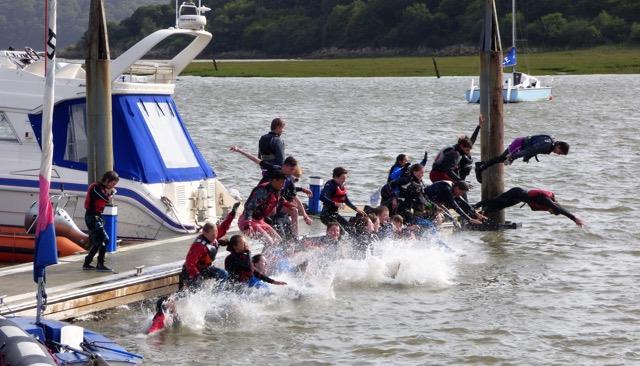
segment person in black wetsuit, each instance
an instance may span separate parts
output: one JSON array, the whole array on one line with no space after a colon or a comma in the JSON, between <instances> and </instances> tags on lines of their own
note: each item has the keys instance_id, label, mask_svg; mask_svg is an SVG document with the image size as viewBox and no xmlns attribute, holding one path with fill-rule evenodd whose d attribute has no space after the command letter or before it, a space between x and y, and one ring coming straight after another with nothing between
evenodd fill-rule
<instances>
[{"instance_id":1,"label":"person in black wetsuit","mask_svg":"<svg viewBox=\"0 0 640 366\"><path fill-rule=\"evenodd\" d=\"M119 181L119 175L114 171L106 171L99 182L92 183L88 188L85 200L85 223L89 231L89 238L92 246L84 261L82 268L84 270L96 270L102 272L111 272L113 271L104 264L105 260L106 246L110 239L105 230L104 226L105 222L102 216L104 209L111 200L116 192L115 187ZM96 252L98 255L96 267L91 265Z\"/></svg>"},{"instance_id":2,"label":"person in black wetsuit","mask_svg":"<svg viewBox=\"0 0 640 366\"><path fill-rule=\"evenodd\" d=\"M235 283L248 284L252 277L254 277L265 282L278 285L286 285L286 282L278 281L272 279L263 274L256 271L251 260L251 252L248 244L242 235L235 235L230 238L227 248L231 253L225 258L225 269L228 273L230 282Z\"/></svg>"},{"instance_id":3,"label":"person in black wetsuit","mask_svg":"<svg viewBox=\"0 0 640 366\"><path fill-rule=\"evenodd\" d=\"M465 180L470 173L473 169L473 159L470 154L463 154L458 164L459 168L459 174L460 180ZM470 138L471 143L472 147L474 145L481 128L485 121L484 115L480 114L478 120L478 124Z\"/></svg>"},{"instance_id":4,"label":"person in black wetsuit","mask_svg":"<svg viewBox=\"0 0 640 366\"><path fill-rule=\"evenodd\" d=\"M346 205L360 214L365 215L363 211L359 209L349 200L346 187L343 185L346 181L348 172L344 167L337 167L333 169L332 176L334 178L326 182L320 194L320 200L323 204L323 207L320 216L321 221L326 225L330 222L338 222L343 230L349 230L349 224L347 220L340 215L338 211L342 205Z\"/></svg>"},{"instance_id":5,"label":"person in black wetsuit","mask_svg":"<svg viewBox=\"0 0 640 366\"><path fill-rule=\"evenodd\" d=\"M397 212L403 217L405 222L409 224L415 224L426 227L435 228L434 222L435 216L435 208L431 201L425 195L425 187L422 180L424 173L424 167L419 164L413 164L409 170L410 174L404 176L398 179L393 181L389 184L392 189L399 188L399 202Z\"/></svg>"},{"instance_id":6,"label":"person in black wetsuit","mask_svg":"<svg viewBox=\"0 0 640 366\"><path fill-rule=\"evenodd\" d=\"M556 215L561 214L567 217L576 223L580 227L584 227L584 221L569 212L558 204L555 200L555 195L553 192L539 189L526 190L519 187L515 187L503 193L494 198L478 202L473 206L480 207L486 213L498 211L515 205L519 203L523 203L528 204L532 211L547 211Z\"/></svg>"},{"instance_id":7,"label":"person in black wetsuit","mask_svg":"<svg viewBox=\"0 0 640 366\"><path fill-rule=\"evenodd\" d=\"M259 145L258 158L264 161L266 161L272 164L282 166L285 158L285 146L281 136L284 131L285 125L285 121L280 118L274 118L271 123L271 131L260 138Z\"/></svg>"},{"instance_id":8,"label":"person in black wetsuit","mask_svg":"<svg viewBox=\"0 0 640 366\"><path fill-rule=\"evenodd\" d=\"M447 208L453 209L464 219L468 221L472 224L478 225L482 223L482 220L486 220L486 217L476 212L462 197L470 188L468 184L464 181L459 181L454 183L449 181L439 181L427 187L425 193L430 200L439 205L443 205Z\"/></svg>"},{"instance_id":9,"label":"person in black wetsuit","mask_svg":"<svg viewBox=\"0 0 640 366\"><path fill-rule=\"evenodd\" d=\"M433 163L429 177L432 182L447 180L455 182L465 179L471 171L472 161L470 153L481 127L484 122L484 117L480 114L478 125L474 131L471 138L464 136L459 138L457 144L443 148L437 155Z\"/></svg>"},{"instance_id":10,"label":"person in black wetsuit","mask_svg":"<svg viewBox=\"0 0 640 366\"><path fill-rule=\"evenodd\" d=\"M408 156L405 154L399 154L396 158L394 165L390 168L387 179L387 183L381 188L380 192L381 204L387 207L392 215L396 213L398 204L399 188L390 189L390 184L391 182L409 174L409 169L411 165ZM423 158L419 165L426 166L428 158L428 152L425 151Z\"/></svg>"},{"instance_id":11,"label":"person in black wetsuit","mask_svg":"<svg viewBox=\"0 0 640 366\"><path fill-rule=\"evenodd\" d=\"M477 162L475 165L475 172L478 182L482 182L482 172L495 164L502 163L509 166L515 159L523 158L524 163L528 163L531 158L537 159L537 154L549 154L553 153L561 155L567 155L569 151L569 144L563 141L555 141L550 135L534 135L532 136L522 137L516 138L502 154L483 162Z\"/></svg>"}]
</instances>

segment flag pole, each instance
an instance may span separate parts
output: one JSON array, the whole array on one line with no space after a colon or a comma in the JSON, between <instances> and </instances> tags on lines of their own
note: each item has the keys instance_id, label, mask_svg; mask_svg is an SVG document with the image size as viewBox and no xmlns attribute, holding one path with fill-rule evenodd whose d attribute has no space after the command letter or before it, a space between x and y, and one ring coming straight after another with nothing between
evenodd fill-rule
<instances>
[{"instance_id":1,"label":"flag pole","mask_svg":"<svg viewBox=\"0 0 640 366\"><path fill-rule=\"evenodd\" d=\"M53 143L52 130L55 82L56 16L56 0L45 0L45 4L47 24L45 24L47 35L45 45L45 83L43 103L41 146L42 151L39 178L39 196L38 219L36 230L36 236L34 262L34 280L37 284L37 301L36 324L40 323L41 317L46 305L46 298L45 285L46 281L45 272L47 265L57 264L57 253L53 215L53 211L49 195L52 166L53 150Z\"/></svg>"}]
</instances>

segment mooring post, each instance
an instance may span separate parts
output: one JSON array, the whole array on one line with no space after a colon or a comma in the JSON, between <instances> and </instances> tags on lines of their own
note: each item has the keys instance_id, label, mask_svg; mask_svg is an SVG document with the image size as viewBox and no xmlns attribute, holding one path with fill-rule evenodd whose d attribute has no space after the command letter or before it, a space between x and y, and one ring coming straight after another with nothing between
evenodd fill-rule
<instances>
[{"instance_id":1,"label":"mooring post","mask_svg":"<svg viewBox=\"0 0 640 366\"><path fill-rule=\"evenodd\" d=\"M86 75L87 119L88 163L88 183L98 181L104 173L113 169L112 124L111 80L110 71L110 56L103 0L91 0L89 23L89 35L85 61Z\"/></svg>"},{"instance_id":2,"label":"mooring post","mask_svg":"<svg viewBox=\"0 0 640 366\"><path fill-rule=\"evenodd\" d=\"M501 154L504 150L503 98L502 73L502 49L501 45L494 0L485 0L485 14L481 50L480 105L481 112L485 117L485 122L481 131L481 160L485 161ZM504 191L504 164L496 164L482 172L482 200L493 198L500 194ZM502 225L505 220L504 210L489 214L489 218Z\"/></svg>"}]
</instances>

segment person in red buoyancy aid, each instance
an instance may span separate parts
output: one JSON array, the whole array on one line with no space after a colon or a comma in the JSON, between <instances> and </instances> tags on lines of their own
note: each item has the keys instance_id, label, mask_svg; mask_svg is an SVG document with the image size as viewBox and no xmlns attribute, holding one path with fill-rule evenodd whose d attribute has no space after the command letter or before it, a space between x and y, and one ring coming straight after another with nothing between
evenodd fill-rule
<instances>
[{"instance_id":1,"label":"person in red buoyancy aid","mask_svg":"<svg viewBox=\"0 0 640 366\"><path fill-rule=\"evenodd\" d=\"M110 239L107 234L104 228L104 220L102 216L105 206L109 203L116 192L115 187L119 181L119 175L114 171L107 171L103 176L99 182L95 182L89 185L85 200L85 222L88 229L90 242L92 246L84 261L83 270L94 270L106 272L111 272L112 270L104 265L105 258L106 246ZM97 264L96 268L90 264L97 252L98 253Z\"/></svg>"},{"instance_id":2,"label":"person in red buoyancy aid","mask_svg":"<svg viewBox=\"0 0 640 366\"><path fill-rule=\"evenodd\" d=\"M348 230L349 224L347 220L338 213L339 209L344 205L349 207L361 215L367 215L363 211L359 209L349 200L345 184L348 172L344 167L337 167L333 169L332 175L333 179L326 182L320 194L320 199L323 204L323 207L320 216L321 221L326 225L332 222L337 222L341 226L342 230Z\"/></svg>"},{"instance_id":3,"label":"person in red buoyancy aid","mask_svg":"<svg viewBox=\"0 0 640 366\"><path fill-rule=\"evenodd\" d=\"M226 243L219 243L218 240L222 238L227 232L236 214L237 207L239 206L239 202L233 206L231 211L222 222L218 226L207 222L203 227L203 232L194 241L190 247L185 260L180 277L179 286L178 290L182 290L186 285L187 288L196 287L205 279L215 278L221 280L227 279L227 274L224 270L214 267L213 265L220 245L226 245Z\"/></svg>"},{"instance_id":4,"label":"person in red buoyancy aid","mask_svg":"<svg viewBox=\"0 0 640 366\"><path fill-rule=\"evenodd\" d=\"M473 206L482 208L485 213L495 212L515 205L519 203L526 203L534 211L547 211L556 215L561 214L567 217L576 223L580 227L584 227L584 221L569 212L558 204L555 199L555 194L550 191L539 189L526 190L519 187L515 187L494 198L478 202Z\"/></svg>"},{"instance_id":5,"label":"person in red buoyancy aid","mask_svg":"<svg viewBox=\"0 0 640 366\"><path fill-rule=\"evenodd\" d=\"M280 194L285 182L285 175L280 171L271 172L271 178L269 182L260 184L253 189L245 204L243 213L238 220L238 226L243 233L250 236L257 234L261 236L266 241L268 245L272 245L282 240L278 233L269 225L263 219L274 214L278 204L281 200ZM288 205L285 201L283 204Z\"/></svg>"},{"instance_id":6,"label":"person in red buoyancy aid","mask_svg":"<svg viewBox=\"0 0 640 366\"><path fill-rule=\"evenodd\" d=\"M470 154L473 144L470 138L466 136L462 136L458 140L456 144L451 146L446 147L439 151L434 160L429 177L433 183L444 180L456 182L464 179L460 175L460 165L462 158L470 156Z\"/></svg>"}]
</instances>

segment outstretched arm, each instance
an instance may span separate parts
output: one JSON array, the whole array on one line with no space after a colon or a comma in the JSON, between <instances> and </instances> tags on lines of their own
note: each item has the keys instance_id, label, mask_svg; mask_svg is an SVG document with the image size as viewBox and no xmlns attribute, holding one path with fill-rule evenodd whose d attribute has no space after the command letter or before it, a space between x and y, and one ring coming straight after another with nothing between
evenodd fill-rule
<instances>
[{"instance_id":1,"label":"outstretched arm","mask_svg":"<svg viewBox=\"0 0 640 366\"><path fill-rule=\"evenodd\" d=\"M255 156L243 150L239 147L234 145L230 147L230 151L237 152L244 156L248 159L252 161L257 164L261 164L260 163L262 160Z\"/></svg>"},{"instance_id":2,"label":"outstretched arm","mask_svg":"<svg viewBox=\"0 0 640 366\"><path fill-rule=\"evenodd\" d=\"M540 197L539 202L550 208L553 214L558 215L560 214L565 216L573 221L580 227L584 227L584 221L572 214L567 210L558 204L547 197Z\"/></svg>"},{"instance_id":3,"label":"outstretched arm","mask_svg":"<svg viewBox=\"0 0 640 366\"><path fill-rule=\"evenodd\" d=\"M485 121L485 119L483 115L481 114L479 115L478 124L472 135L470 139L472 143L472 145L476 143L475 142L476 140L480 130Z\"/></svg>"}]
</instances>

